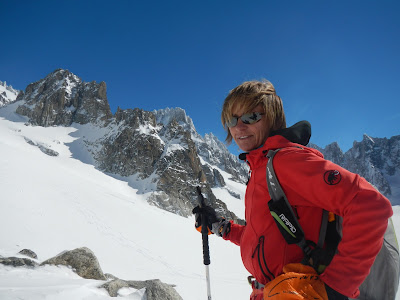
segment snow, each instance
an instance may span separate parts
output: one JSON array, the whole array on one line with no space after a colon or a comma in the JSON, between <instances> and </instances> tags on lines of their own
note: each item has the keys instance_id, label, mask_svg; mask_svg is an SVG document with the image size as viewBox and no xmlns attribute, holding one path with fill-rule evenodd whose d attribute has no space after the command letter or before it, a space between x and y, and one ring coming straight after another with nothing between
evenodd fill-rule
<instances>
[{"instance_id":1,"label":"snow","mask_svg":"<svg viewBox=\"0 0 400 300\"><path fill-rule=\"evenodd\" d=\"M83 135L86 140L95 142L103 133L96 127L77 125L70 127L41 127L24 125L26 119L12 113L14 103L0 109L0 187L1 191L0 210L0 256L16 256L21 249L28 248L37 253L39 263L64 251L86 246L90 248L98 258L103 271L126 280L140 280L159 279L163 282L176 285L177 292L186 300L207 299L205 272L202 257L201 235L195 230L193 217L184 218L149 205L143 193L148 187L149 182L136 181L135 185L130 184L123 178L119 179L100 172L92 165L88 154L81 150ZM16 268L0 265L0 299L15 300L20 299L89 300L112 299L105 290L97 288L106 281L82 279L67 267L43 266L34 269L25 267ZM210 239L211 264L210 269L212 299L248 299L252 290L247 282L248 274L242 264L238 247L213 235ZM228 207L240 217L244 218L244 186L229 180L230 175L218 169L227 184L226 188L213 188L215 195L226 202ZM120 289L118 298L143 300L144 290ZM39 145L44 145L60 154L56 157L47 155L38 148L27 143L27 139ZM400 232L400 206L394 206L394 222L396 230ZM240 199L233 197L228 190L239 195Z\"/></svg>"},{"instance_id":2,"label":"snow","mask_svg":"<svg viewBox=\"0 0 400 300\"><path fill-rule=\"evenodd\" d=\"M400 205L400 176L399 171L396 170L395 174L391 176L390 177L387 173L385 174L384 175L386 180L387 180L391 187L391 191L392 193L390 197L391 202L396 205Z\"/></svg>"},{"instance_id":3,"label":"snow","mask_svg":"<svg viewBox=\"0 0 400 300\"><path fill-rule=\"evenodd\" d=\"M223 200L227 206L228 209L234 213L240 218L244 220L245 219L244 202L245 190L241 189L243 185L234 181L230 180L231 175L228 173L218 168L215 168L220 172L224 179L226 186L222 188L213 188L212 190L215 196L219 199ZM240 200L234 197L229 192L237 194L240 196Z\"/></svg>"},{"instance_id":4,"label":"snow","mask_svg":"<svg viewBox=\"0 0 400 300\"><path fill-rule=\"evenodd\" d=\"M4 96L5 96L5 101L4 103L1 101L0 102L0 107L11 102L15 101L18 95L19 91L12 88L12 86L8 86L6 82L4 82L0 81L0 95L4 95L3 96L0 97L0 100Z\"/></svg>"},{"instance_id":5,"label":"snow","mask_svg":"<svg viewBox=\"0 0 400 300\"><path fill-rule=\"evenodd\" d=\"M158 126L154 127L149 124L143 125L145 124L140 124L138 128L136 129L139 133L139 134L151 136L156 139L159 140L162 145L164 144L164 142L157 133L160 131L161 127L162 126Z\"/></svg>"},{"instance_id":6,"label":"snow","mask_svg":"<svg viewBox=\"0 0 400 300\"><path fill-rule=\"evenodd\" d=\"M363 137L365 137L363 138L372 142L374 145L375 142L372 137L371 137L364 133Z\"/></svg>"},{"instance_id":7,"label":"snow","mask_svg":"<svg viewBox=\"0 0 400 300\"><path fill-rule=\"evenodd\" d=\"M172 155L176 151L183 151L186 149L179 143L173 143L169 145L167 145L169 146L165 148L167 148L166 151L165 155L167 156Z\"/></svg>"},{"instance_id":8,"label":"snow","mask_svg":"<svg viewBox=\"0 0 400 300\"><path fill-rule=\"evenodd\" d=\"M187 117L185 110L179 107L175 107L177 108L168 108L157 110L152 111L156 115L156 119L157 123L160 123L166 126L168 124L174 119L184 128L192 133L196 131L192 120L188 115Z\"/></svg>"},{"instance_id":9,"label":"snow","mask_svg":"<svg viewBox=\"0 0 400 300\"><path fill-rule=\"evenodd\" d=\"M32 300L51 299L109 299L108 293L104 290L95 288L100 284L95 280L90 280L84 279L79 276L70 269L66 267L59 267L47 265L36 269L24 268L16 268L0 265L0 276L1 280L0 291L0 299L28 299ZM137 291L132 291L133 294Z\"/></svg>"},{"instance_id":10,"label":"snow","mask_svg":"<svg viewBox=\"0 0 400 300\"><path fill-rule=\"evenodd\" d=\"M176 289L183 299L206 299L205 271L202 259L201 235L195 230L193 218L184 218L149 205L145 200L145 195L139 193L126 182L107 175L99 171L85 160L84 154L76 151L83 134L89 140L96 140L98 132L93 129L93 138L88 127L54 127L24 126L25 119L11 114L12 109L5 107L0 112L0 180L1 184L0 219L0 256L15 256L20 250L27 248L36 252L40 262L52 257L63 251L85 246L91 249L97 257L104 272L128 280L140 280L159 279L164 282L176 285ZM96 287L105 282L82 279L67 268L45 266L37 269L23 268L12 268L0 265L0 299L110 299L109 295ZM212 295L214 299L234 298L247 299L251 291L247 281L247 273L242 264L238 247L215 236L210 236L211 264L210 269ZM46 155L38 148L27 143L26 138L38 144L43 144L60 154L56 157ZM141 300L140 291L121 290L121 298ZM145 191L145 186L137 187Z\"/></svg>"}]
</instances>

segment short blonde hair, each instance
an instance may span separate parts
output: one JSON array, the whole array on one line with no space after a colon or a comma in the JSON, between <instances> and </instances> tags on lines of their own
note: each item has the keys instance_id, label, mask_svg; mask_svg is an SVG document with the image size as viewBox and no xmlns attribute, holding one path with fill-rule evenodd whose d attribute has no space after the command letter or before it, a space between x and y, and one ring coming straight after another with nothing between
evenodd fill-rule
<instances>
[{"instance_id":1,"label":"short blonde hair","mask_svg":"<svg viewBox=\"0 0 400 300\"><path fill-rule=\"evenodd\" d=\"M226 124L232 116L232 112L234 107L246 113L252 112L260 103L264 108L270 132L280 129L286 128L286 120L283 108L283 104L281 98L276 94L274 86L267 80L264 79L260 81L248 81L243 83L232 90L230 92L224 101L221 115L221 121L227 133L226 141L228 145L232 142L232 136Z\"/></svg>"}]
</instances>

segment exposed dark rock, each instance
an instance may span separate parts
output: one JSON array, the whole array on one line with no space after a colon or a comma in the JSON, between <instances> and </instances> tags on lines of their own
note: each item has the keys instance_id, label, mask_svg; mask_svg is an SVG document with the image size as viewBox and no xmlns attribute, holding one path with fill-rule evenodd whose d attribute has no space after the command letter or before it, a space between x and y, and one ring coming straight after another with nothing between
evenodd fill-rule
<instances>
[{"instance_id":1,"label":"exposed dark rock","mask_svg":"<svg viewBox=\"0 0 400 300\"><path fill-rule=\"evenodd\" d=\"M37 143L25 137L26 138L24 138L27 143L33 146L37 146L41 151L47 155L52 156L58 156L59 154L58 152L49 148L49 147L39 143Z\"/></svg>"},{"instance_id":2,"label":"exposed dark rock","mask_svg":"<svg viewBox=\"0 0 400 300\"><path fill-rule=\"evenodd\" d=\"M34 259L37 259L38 258L36 253L33 251L29 249L24 249L19 252L19 253L26 256L30 257Z\"/></svg>"},{"instance_id":3,"label":"exposed dark rock","mask_svg":"<svg viewBox=\"0 0 400 300\"><path fill-rule=\"evenodd\" d=\"M136 288L137 290L145 288L145 296L147 300L161 300L159 299L168 300L182 300L181 296L175 290L173 285L166 284L157 279L153 280L141 281L127 281L119 279L115 279L108 282L99 287L106 289L111 297L117 297L119 289L126 287Z\"/></svg>"},{"instance_id":4,"label":"exposed dark rock","mask_svg":"<svg viewBox=\"0 0 400 300\"><path fill-rule=\"evenodd\" d=\"M61 125L68 126L75 122L80 124L95 123L108 120L112 115L106 95L106 84L102 81L99 85L95 82L86 83L73 74L66 70L59 69L50 74L45 78L37 82L31 84L26 88L24 93L20 93L16 99L25 101L16 109L17 113L28 117L31 124L47 127Z\"/></svg>"},{"instance_id":5,"label":"exposed dark rock","mask_svg":"<svg viewBox=\"0 0 400 300\"><path fill-rule=\"evenodd\" d=\"M7 266L20 267L24 266L27 267L32 267L39 266L37 265L39 264L32 260L27 258L11 257L3 258L5 257L0 257L0 264L7 265Z\"/></svg>"},{"instance_id":6,"label":"exposed dark rock","mask_svg":"<svg viewBox=\"0 0 400 300\"><path fill-rule=\"evenodd\" d=\"M155 164L160 158L163 152L161 139L157 137L155 117L153 113L144 111L139 109L129 110L124 111L119 109L115 116L116 126L118 126L118 131L113 135L107 136L102 142L102 149L94 156L98 162L98 167L103 171L124 176L129 176L137 173L141 179L149 177L154 171Z\"/></svg>"},{"instance_id":7,"label":"exposed dark rock","mask_svg":"<svg viewBox=\"0 0 400 300\"><path fill-rule=\"evenodd\" d=\"M108 294L112 297L116 297L118 296L118 292L121 288L130 287L129 283L123 280L119 279L114 279L100 286L99 288L103 288L107 290Z\"/></svg>"},{"instance_id":8,"label":"exposed dark rock","mask_svg":"<svg viewBox=\"0 0 400 300\"><path fill-rule=\"evenodd\" d=\"M90 279L105 280L106 278L102 270L96 257L92 251L86 247L82 247L69 251L65 251L56 256L45 261L40 264L43 265L49 264L56 265L60 265L71 266L76 273L83 278Z\"/></svg>"}]
</instances>

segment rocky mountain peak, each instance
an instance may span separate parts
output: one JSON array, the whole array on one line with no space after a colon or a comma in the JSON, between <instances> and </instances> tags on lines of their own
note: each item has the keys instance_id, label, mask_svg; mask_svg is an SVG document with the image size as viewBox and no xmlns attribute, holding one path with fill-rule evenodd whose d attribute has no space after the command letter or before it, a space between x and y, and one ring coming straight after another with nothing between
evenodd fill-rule
<instances>
[{"instance_id":1,"label":"rocky mountain peak","mask_svg":"<svg viewBox=\"0 0 400 300\"><path fill-rule=\"evenodd\" d=\"M373 138L364 133L363 135L363 139L362 141L367 144L373 144L375 143Z\"/></svg>"},{"instance_id":2,"label":"rocky mountain peak","mask_svg":"<svg viewBox=\"0 0 400 300\"><path fill-rule=\"evenodd\" d=\"M17 113L28 117L31 124L48 127L58 125L69 126L74 122L82 124L101 122L105 122L112 116L106 94L106 84L102 82L98 84L94 81L89 83L84 82L78 77L67 70L58 69L48 75L44 78L27 86L24 92L19 95L17 99L21 104L17 109Z\"/></svg>"},{"instance_id":3,"label":"rocky mountain peak","mask_svg":"<svg viewBox=\"0 0 400 300\"><path fill-rule=\"evenodd\" d=\"M192 120L189 116L187 116L185 111L181 108L177 107L178 108L167 108L153 111L156 117L157 123L160 123L166 126L171 122L173 121L175 122L184 128L184 130L187 130L193 133L196 132L195 127Z\"/></svg>"},{"instance_id":4,"label":"rocky mountain peak","mask_svg":"<svg viewBox=\"0 0 400 300\"><path fill-rule=\"evenodd\" d=\"M150 112L137 108L133 109L129 109L123 110L118 107L117 111L114 116L115 117L115 121L120 125L130 126L131 128L136 129L140 128L141 126L145 126L149 125L153 127L156 127L156 118L154 114Z\"/></svg>"},{"instance_id":5,"label":"rocky mountain peak","mask_svg":"<svg viewBox=\"0 0 400 300\"><path fill-rule=\"evenodd\" d=\"M0 107L4 106L15 101L20 91L14 89L11 85L7 85L7 83L5 82L0 81Z\"/></svg>"},{"instance_id":6,"label":"rocky mountain peak","mask_svg":"<svg viewBox=\"0 0 400 300\"><path fill-rule=\"evenodd\" d=\"M344 154L337 142L334 142L326 146L325 150L327 154L326 159L333 161L340 165L344 163Z\"/></svg>"}]
</instances>

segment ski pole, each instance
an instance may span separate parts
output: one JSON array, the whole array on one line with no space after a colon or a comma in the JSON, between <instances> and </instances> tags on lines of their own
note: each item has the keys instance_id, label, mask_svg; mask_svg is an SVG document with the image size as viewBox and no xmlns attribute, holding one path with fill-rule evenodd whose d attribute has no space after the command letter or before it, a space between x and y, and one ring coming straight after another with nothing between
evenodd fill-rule
<instances>
[{"instance_id":1,"label":"ski pole","mask_svg":"<svg viewBox=\"0 0 400 300\"><path fill-rule=\"evenodd\" d=\"M202 225L201 231L202 235L203 255L203 262L205 266L206 271L207 291L208 300L211 300L210 281L209 267L210 261L209 247L208 236L208 231L207 220L205 215L202 215ZM199 186L197 186L198 198L198 203L200 208L204 207L206 204L205 205L205 200L201 192L201 190Z\"/></svg>"}]
</instances>

